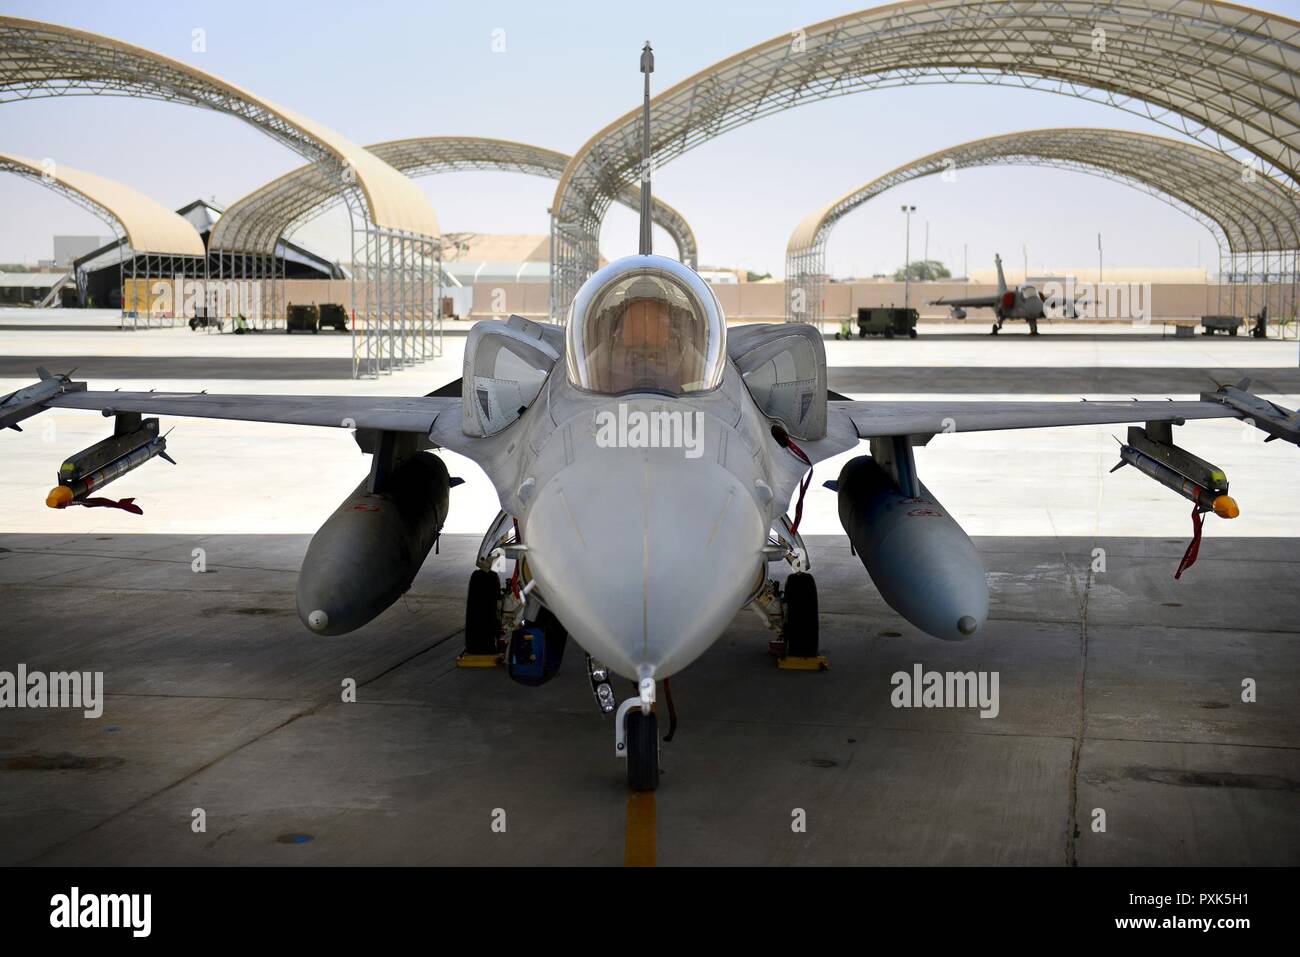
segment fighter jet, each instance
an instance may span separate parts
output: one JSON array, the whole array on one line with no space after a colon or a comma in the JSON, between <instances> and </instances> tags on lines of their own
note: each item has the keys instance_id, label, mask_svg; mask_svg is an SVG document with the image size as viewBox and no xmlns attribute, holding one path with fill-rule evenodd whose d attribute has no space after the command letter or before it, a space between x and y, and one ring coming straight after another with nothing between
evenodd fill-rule
<instances>
[{"instance_id":1,"label":"fighter jet","mask_svg":"<svg viewBox=\"0 0 1300 957\"><path fill-rule=\"evenodd\" d=\"M965 319L969 308L991 308L997 318L991 329L991 334L999 333L1006 319L1022 319L1028 322L1031 335L1038 335L1037 322L1046 315L1045 300L1034 286L1026 285L1008 289L1004 275L1000 255L994 255L998 278L998 293L992 296L957 299L939 299L930 301L930 305L946 305L950 307L953 319ZM1062 303L1062 313L1071 319L1077 315L1076 303Z\"/></svg>"},{"instance_id":2,"label":"fighter jet","mask_svg":"<svg viewBox=\"0 0 1300 957\"><path fill-rule=\"evenodd\" d=\"M495 486L501 508L482 539L469 580L462 666L500 668L524 686L554 678L570 638L585 654L585 672L599 712L614 719L614 756L625 760L632 789L654 790L660 777L659 697L671 708L670 678L701 656L748 605L775 636L766 646L784 667L814 672L826 667L819 645L817 588L799 526L816 463L869 443L830 483L848 539L884 600L920 630L945 641L970 640L986 632L990 598L983 563L971 540L918 476L913 449L942 434L944 443L974 431L1140 422L1121 459L1193 501L1193 515L1236 516L1223 472L1171 445L1172 426L1188 420L1263 415L1263 408L1206 401L1033 402L851 401L829 392L822 334L805 323L729 327L710 286L689 267L652 253L646 202L638 253L609 263L581 286L562 326L513 317L477 322L467 336L462 378L422 397L298 396L95 391L62 379L34 393L18 392L0 404L0 423L48 408L97 410L116 417L115 435L67 460L47 504L67 510L162 451L156 414L348 428L371 459L369 473L314 534L296 586L297 613L306 628L323 637L345 634L372 622L407 590L439 537L456 482L435 450L456 452L477 463ZM650 44L642 56L649 124Z\"/></svg>"}]
</instances>

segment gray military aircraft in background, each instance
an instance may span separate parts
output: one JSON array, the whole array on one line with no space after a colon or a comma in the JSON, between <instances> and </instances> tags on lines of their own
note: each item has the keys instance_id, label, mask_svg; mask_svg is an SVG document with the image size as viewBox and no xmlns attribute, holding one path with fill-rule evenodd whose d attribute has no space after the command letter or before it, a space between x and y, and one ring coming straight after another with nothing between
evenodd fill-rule
<instances>
[{"instance_id":1,"label":"gray military aircraft in background","mask_svg":"<svg viewBox=\"0 0 1300 957\"><path fill-rule=\"evenodd\" d=\"M1009 289L1004 276L1000 255L994 255L998 279L998 293L992 296L931 300L930 305L949 305L953 319L965 319L969 308L988 308L993 310L996 317L991 329L991 334L997 334L1007 319L1022 319L1028 322L1031 335L1038 335L1037 322L1046 316L1046 305L1042 296L1034 286L1026 285ZM1077 314L1076 303L1062 303L1062 313L1069 318L1074 318Z\"/></svg>"},{"instance_id":2,"label":"gray military aircraft in background","mask_svg":"<svg viewBox=\"0 0 1300 957\"><path fill-rule=\"evenodd\" d=\"M114 435L65 461L47 505L118 504L90 494L166 450L152 413L347 428L371 458L370 471L309 542L295 593L303 625L319 635L343 635L372 621L408 589L441 532L456 483L434 449L448 449L478 463L496 488L501 509L482 540L469 584L462 665L503 666L513 680L535 686L555 676L570 635L585 652L587 676L601 713L614 715L615 754L625 760L632 789L655 789L660 775L657 700L661 688L671 704L669 679L707 651L744 606L753 606L777 638L770 644L783 666L819 670L818 600L808 552L798 528L814 464L869 442L869 454L850 459L833 482L843 528L882 597L916 628L944 640L966 640L984 631L990 602L985 570L973 543L918 477L913 450L940 433L1135 422L1120 458L1193 501L1193 514L1236 515L1222 472L1172 444L1172 425L1195 419L1241 417L1294 441L1295 416L1236 388L1196 401L1035 402L851 401L829 392L822 333L805 323L728 327L712 289L693 270L650 251L647 178L644 182L640 252L602 267L577 293L563 327L513 317L476 322L467 337L462 378L428 395L410 397L241 395L100 391L52 374L0 401L0 427L48 408L97 410L115 417ZM616 676L634 681L635 692L619 703ZM643 50L648 125L650 50Z\"/></svg>"}]
</instances>

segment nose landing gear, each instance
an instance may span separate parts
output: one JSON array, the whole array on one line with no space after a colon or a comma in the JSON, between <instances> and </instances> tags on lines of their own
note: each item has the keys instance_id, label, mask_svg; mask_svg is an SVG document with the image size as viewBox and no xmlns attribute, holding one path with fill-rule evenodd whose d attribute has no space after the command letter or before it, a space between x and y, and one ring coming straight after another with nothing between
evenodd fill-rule
<instances>
[{"instance_id":1,"label":"nose landing gear","mask_svg":"<svg viewBox=\"0 0 1300 957\"><path fill-rule=\"evenodd\" d=\"M627 760L628 784L633 791L654 791L657 787L659 775L659 739L656 714L654 710L655 694L655 680L649 676L640 680L638 696L624 701L618 708L615 723L615 757Z\"/></svg>"},{"instance_id":2,"label":"nose landing gear","mask_svg":"<svg viewBox=\"0 0 1300 957\"><path fill-rule=\"evenodd\" d=\"M657 715L653 712L647 715L633 709L626 717L626 729L625 734L628 787L635 791L652 791L657 788L659 773L659 739L657 727Z\"/></svg>"}]
</instances>

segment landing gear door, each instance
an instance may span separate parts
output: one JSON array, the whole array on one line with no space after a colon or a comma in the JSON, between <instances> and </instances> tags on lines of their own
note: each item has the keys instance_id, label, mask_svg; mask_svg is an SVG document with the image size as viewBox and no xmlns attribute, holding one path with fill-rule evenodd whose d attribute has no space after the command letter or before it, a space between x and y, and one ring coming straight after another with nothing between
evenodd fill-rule
<instances>
[{"instance_id":1,"label":"landing gear door","mask_svg":"<svg viewBox=\"0 0 1300 957\"><path fill-rule=\"evenodd\" d=\"M752 396L765 415L780 422L794 439L817 440L826 436L826 415L827 387L824 348L819 331L810 326L773 326L758 329L742 343L734 343L729 350Z\"/></svg>"},{"instance_id":2,"label":"landing gear door","mask_svg":"<svg viewBox=\"0 0 1300 957\"><path fill-rule=\"evenodd\" d=\"M549 336L540 324L513 316L507 321L484 320L475 324L469 332L464 359L463 383L463 432L468 435L481 437L498 433L516 420L537 397L543 384L560 355L554 336Z\"/></svg>"}]
</instances>

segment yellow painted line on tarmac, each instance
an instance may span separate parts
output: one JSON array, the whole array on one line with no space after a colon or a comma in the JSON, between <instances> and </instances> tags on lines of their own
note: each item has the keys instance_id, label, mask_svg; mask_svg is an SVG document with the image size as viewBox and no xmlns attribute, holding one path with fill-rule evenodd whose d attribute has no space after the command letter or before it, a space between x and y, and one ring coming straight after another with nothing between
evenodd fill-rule
<instances>
[{"instance_id":1,"label":"yellow painted line on tarmac","mask_svg":"<svg viewBox=\"0 0 1300 957\"><path fill-rule=\"evenodd\" d=\"M628 794L627 810L624 865L630 867L652 867L656 865L656 808L654 792L637 792L633 791Z\"/></svg>"}]
</instances>

